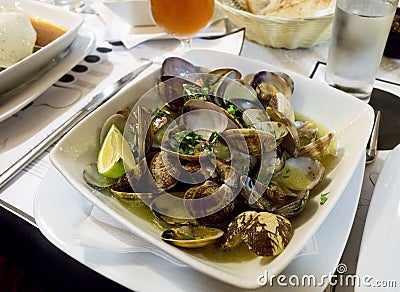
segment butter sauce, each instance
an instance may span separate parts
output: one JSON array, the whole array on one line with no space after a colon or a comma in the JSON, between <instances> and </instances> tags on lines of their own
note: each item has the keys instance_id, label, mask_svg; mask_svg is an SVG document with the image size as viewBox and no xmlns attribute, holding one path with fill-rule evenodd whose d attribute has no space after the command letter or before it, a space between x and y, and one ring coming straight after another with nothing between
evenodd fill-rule
<instances>
[{"instance_id":1,"label":"butter sauce","mask_svg":"<svg viewBox=\"0 0 400 292\"><path fill-rule=\"evenodd\" d=\"M238 246L232 249L222 249L217 247L217 244L212 245L192 250L190 249L184 249L189 253L216 262L225 262L223 263L234 262L238 263L251 260L258 257L243 243ZM161 221L157 219L150 209L139 199L133 200L118 198L116 198L124 207L135 215L144 220L151 223L154 227L161 231L168 227L164 225Z\"/></svg>"}]
</instances>

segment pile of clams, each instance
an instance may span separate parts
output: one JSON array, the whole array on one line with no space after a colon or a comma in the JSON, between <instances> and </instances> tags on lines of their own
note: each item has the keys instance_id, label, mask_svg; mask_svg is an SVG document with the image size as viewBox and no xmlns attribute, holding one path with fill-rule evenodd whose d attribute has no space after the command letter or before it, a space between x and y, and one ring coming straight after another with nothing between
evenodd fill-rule
<instances>
[{"instance_id":1,"label":"pile of clams","mask_svg":"<svg viewBox=\"0 0 400 292\"><path fill-rule=\"evenodd\" d=\"M291 103L294 86L293 80L286 73L262 71L245 76L235 69L225 68L209 71L176 57L165 59L161 69L161 77L157 84L138 101L132 109L126 109L109 118L103 127L101 139L113 123L122 131L135 160L135 167L128 168L120 179L101 178L92 164L84 172L84 179L93 187L110 189L114 196L129 199L142 200L152 211L164 228L162 239L178 246L191 248L214 244L217 248L232 249L243 243L258 256L275 256L282 252L289 243L293 233L291 220L300 214L306 206L311 190L324 178L325 168L321 162L327 154L332 155L332 132L322 135L314 121L297 120Z\"/></svg>"}]
</instances>

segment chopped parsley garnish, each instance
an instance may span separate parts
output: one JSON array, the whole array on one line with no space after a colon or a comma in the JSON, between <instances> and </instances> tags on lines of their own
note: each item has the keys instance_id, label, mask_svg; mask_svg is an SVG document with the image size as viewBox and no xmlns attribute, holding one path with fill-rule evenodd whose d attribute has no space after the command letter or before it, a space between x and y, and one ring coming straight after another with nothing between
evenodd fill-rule
<instances>
[{"instance_id":1,"label":"chopped parsley garnish","mask_svg":"<svg viewBox=\"0 0 400 292\"><path fill-rule=\"evenodd\" d=\"M328 192L329 193L325 193L321 194L320 201L320 205L324 205L328 199L327 195L330 193Z\"/></svg>"},{"instance_id":2,"label":"chopped parsley garnish","mask_svg":"<svg viewBox=\"0 0 400 292\"><path fill-rule=\"evenodd\" d=\"M240 124L245 125L245 124L242 117L242 112L233 104L229 104L229 105L225 110L233 116L235 120L237 120Z\"/></svg>"},{"instance_id":3,"label":"chopped parsley garnish","mask_svg":"<svg viewBox=\"0 0 400 292\"><path fill-rule=\"evenodd\" d=\"M198 143L201 142L202 138L201 135L199 135L195 134L192 130L184 130L174 134L172 139L168 140L170 144L174 150L178 150L179 153L184 154L193 155L195 152L195 148Z\"/></svg>"},{"instance_id":4,"label":"chopped parsley garnish","mask_svg":"<svg viewBox=\"0 0 400 292\"><path fill-rule=\"evenodd\" d=\"M210 136L208 142L209 145L212 146L216 144L220 135L218 132L214 131Z\"/></svg>"},{"instance_id":5,"label":"chopped parsley garnish","mask_svg":"<svg viewBox=\"0 0 400 292\"><path fill-rule=\"evenodd\" d=\"M236 114L238 110L236 106L232 104L231 103L228 107L227 109L226 107L227 113L228 111L231 115L236 116Z\"/></svg>"},{"instance_id":6,"label":"chopped parsley garnish","mask_svg":"<svg viewBox=\"0 0 400 292\"><path fill-rule=\"evenodd\" d=\"M218 132L213 132L209 137L208 141L204 139L201 135L196 134L191 130L184 130L174 134L172 139L169 140L169 144L171 145L173 149L178 150L179 153L183 154L194 155L195 152L212 151L212 147L216 144L220 135Z\"/></svg>"},{"instance_id":7,"label":"chopped parsley garnish","mask_svg":"<svg viewBox=\"0 0 400 292\"><path fill-rule=\"evenodd\" d=\"M202 87L195 84L183 84L184 93L183 91L184 102L185 102L192 99L199 99L209 101L211 100L210 95L210 89L207 87Z\"/></svg>"},{"instance_id":8,"label":"chopped parsley garnish","mask_svg":"<svg viewBox=\"0 0 400 292\"><path fill-rule=\"evenodd\" d=\"M183 237L182 235L183 239L188 240L194 240L197 238L195 236L191 235L183 235Z\"/></svg>"},{"instance_id":9,"label":"chopped parsley garnish","mask_svg":"<svg viewBox=\"0 0 400 292\"><path fill-rule=\"evenodd\" d=\"M158 110L155 114L154 119L162 118L167 115L169 115L169 112L165 109L162 109ZM155 113L151 114L154 115L154 114Z\"/></svg>"}]
</instances>

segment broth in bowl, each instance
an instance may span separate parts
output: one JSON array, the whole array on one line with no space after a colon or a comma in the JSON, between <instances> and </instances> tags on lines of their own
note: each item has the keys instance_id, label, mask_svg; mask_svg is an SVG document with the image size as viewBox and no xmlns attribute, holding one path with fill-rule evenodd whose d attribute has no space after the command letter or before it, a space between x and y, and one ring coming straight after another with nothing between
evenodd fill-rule
<instances>
[{"instance_id":1,"label":"broth in bowl","mask_svg":"<svg viewBox=\"0 0 400 292\"><path fill-rule=\"evenodd\" d=\"M0 10L0 68L7 68L25 58L35 52L35 48L39 48L47 45L65 33L66 29L57 26L46 20L37 17L33 17L26 13L19 11L5 10Z\"/></svg>"}]
</instances>

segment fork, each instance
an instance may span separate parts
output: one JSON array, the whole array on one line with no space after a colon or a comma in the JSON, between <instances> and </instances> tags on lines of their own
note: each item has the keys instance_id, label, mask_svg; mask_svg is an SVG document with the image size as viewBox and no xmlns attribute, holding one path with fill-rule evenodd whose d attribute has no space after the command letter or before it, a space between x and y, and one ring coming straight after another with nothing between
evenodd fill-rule
<instances>
[{"instance_id":1,"label":"fork","mask_svg":"<svg viewBox=\"0 0 400 292\"><path fill-rule=\"evenodd\" d=\"M366 164L370 164L374 161L376 157L379 132L379 128L381 113L378 109L371 134L369 145L366 150Z\"/></svg>"}]
</instances>

